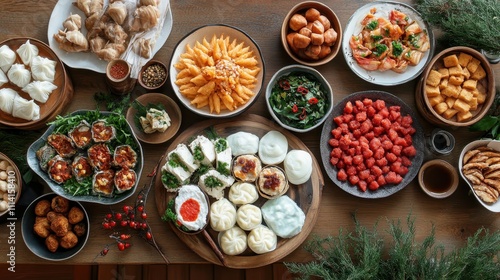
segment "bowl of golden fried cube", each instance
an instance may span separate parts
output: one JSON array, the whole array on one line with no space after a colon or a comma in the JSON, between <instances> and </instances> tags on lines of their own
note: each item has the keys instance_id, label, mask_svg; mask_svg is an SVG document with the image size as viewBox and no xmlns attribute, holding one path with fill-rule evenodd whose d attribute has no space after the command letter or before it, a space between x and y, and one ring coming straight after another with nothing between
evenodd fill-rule
<instances>
[{"instance_id":1,"label":"bowl of golden fried cube","mask_svg":"<svg viewBox=\"0 0 500 280\"><path fill-rule=\"evenodd\" d=\"M80 252L87 242L89 235L89 218L87 213L83 206L78 202L69 200L54 193L47 193L36 198L25 210L22 220L22 234L24 242L31 252L43 259L54 261L63 261L71 258Z\"/></svg>"},{"instance_id":2,"label":"bowl of golden fried cube","mask_svg":"<svg viewBox=\"0 0 500 280\"><path fill-rule=\"evenodd\" d=\"M424 71L416 93L416 101L417 107L422 115L431 123L443 127L460 127L469 126L477 122L487 113L493 102L495 97L495 82L491 66L485 57L477 51L468 47L458 46L445 49L435 56Z\"/></svg>"}]
</instances>

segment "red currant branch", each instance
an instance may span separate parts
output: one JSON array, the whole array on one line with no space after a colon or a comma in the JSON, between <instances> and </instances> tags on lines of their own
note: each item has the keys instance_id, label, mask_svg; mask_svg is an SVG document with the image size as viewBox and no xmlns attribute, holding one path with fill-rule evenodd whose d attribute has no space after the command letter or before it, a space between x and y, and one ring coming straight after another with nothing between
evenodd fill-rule
<instances>
[{"instance_id":1,"label":"red currant branch","mask_svg":"<svg viewBox=\"0 0 500 280\"><path fill-rule=\"evenodd\" d=\"M152 178L149 185L144 185L137 195L134 206L124 205L121 211L116 212L111 209L104 217L102 224L103 230L113 230L113 233L108 236L115 241L119 251L123 251L127 249L131 246L129 239L134 235L138 235L155 248L159 253L168 265L169 261L158 246L154 238L150 227L147 220L148 216L145 210L145 205L149 192L155 181L157 169L163 157L162 156L152 172L147 176ZM99 257L103 257L106 256L110 249L112 243L104 246L100 253L95 256L94 261Z\"/></svg>"}]
</instances>

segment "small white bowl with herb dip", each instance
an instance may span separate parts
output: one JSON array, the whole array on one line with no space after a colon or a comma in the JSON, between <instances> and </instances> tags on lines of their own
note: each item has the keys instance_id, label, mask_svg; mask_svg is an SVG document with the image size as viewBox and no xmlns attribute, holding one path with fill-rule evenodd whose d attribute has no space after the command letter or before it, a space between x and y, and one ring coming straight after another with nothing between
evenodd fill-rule
<instances>
[{"instance_id":1,"label":"small white bowl with herb dip","mask_svg":"<svg viewBox=\"0 0 500 280\"><path fill-rule=\"evenodd\" d=\"M274 120L287 130L302 133L310 131L316 128L322 124L333 109L333 93L330 85L320 72L311 67L300 65L290 65L282 68L275 73L268 84L266 91L266 103L269 111Z\"/></svg>"}]
</instances>

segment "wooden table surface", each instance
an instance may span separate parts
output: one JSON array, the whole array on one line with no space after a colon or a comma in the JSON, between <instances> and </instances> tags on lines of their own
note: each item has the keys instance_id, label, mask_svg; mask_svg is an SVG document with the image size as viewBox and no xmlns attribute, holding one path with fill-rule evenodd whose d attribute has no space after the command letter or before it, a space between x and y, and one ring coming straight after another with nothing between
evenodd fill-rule
<instances>
[{"instance_id":1,"label":"wooden table surface","mask_svg":"<svg viewBox=\"0 0 500 280\"><path fill-rule=\"evenodd\" d=\"M436 225L436 241L450 249L462 246L467 238L482 226L491 230L500 230L500 215L488 211L476 201L465 182L461 180L458 190L449 198L441 200L428 197L419 187L416 178L401 191L389 197L375 200L357 198L338 188L321 169L325 180L317 222L310 236L337 235L340 229L351 230L353 226L352 214L356 213L361 224L371 227L374 223L379 222L379 234L387 237L387 220L401 219L404 224L409 214L416 217L417 241L430 234L432 225ZM235 26L245 31L255 40L262 50L266 68L264 85L278 69L295 62L284 52L279 35L281 23L288 10L299 1L273 1L265 0L243 1L182 1L170 1L174 20L172 33L155 58L168 63L175 45L182 37L193 29L202 25L222 23ZM26 0L2 0L0 4L0 41L17 36L37 38L47 43L47 27L52 10L57 0L36 1ZM335 103L351 93L366 90L382 90L395 94L416 111L414 96L416 80L401 85L386 87L371 84L357 77L348 67L343 56L340 52L335 59L326 65L317 68L329 81L334 92ZM179 240L167 225L160 220L152 195L146 207L152 230L163 252L172 263L207 263ZM74 99L63 113L67 113L80 109L95 109L94 93L106 90L104 74L66 67L74 85ZM63 264L92 264L94 258L110 240L101 228L102 218L110 207L84 203L91 218L91 234L85 248L78 254ZM138 239L134 239L132 248L124 252L114 249L104 258L98 258L97 263L145 264L164 263L155 249ZM139 187L150 181L146 176L172 141L158 145L143 144L145 162L143 175ZM335 10L343 27L356 9L370 1L353 0L347 1L324 1ZM16 262L20 264L49 263L36 256L27 249L23 241L18 220L16 231ZM472 134L465 128L451 130L457 141L453 154L439 157L457 166L459 154L463 146L480 135ZM321 128L305 134L296 134L314 154L317 160L321 162L319 143ZM300 262L313 258L300 246L281 261ZM270 117L265 104L264 93L246 113ZM180 132L203 119L182 107L183 120ZM7 234L6 226L0 228L0 245L1 259L5 258ZM171 86L168 81L160 91L173 97ZM496 84L500 84L500 64L494 66ZM434 128L420 117L427 136ZM436 157L426 153L424 161ZM134 196L125 202L133 205ZM134 96L143 92L137 87ZM113 206L117 211L123 204Z\"/></svg>"}]
</instances>

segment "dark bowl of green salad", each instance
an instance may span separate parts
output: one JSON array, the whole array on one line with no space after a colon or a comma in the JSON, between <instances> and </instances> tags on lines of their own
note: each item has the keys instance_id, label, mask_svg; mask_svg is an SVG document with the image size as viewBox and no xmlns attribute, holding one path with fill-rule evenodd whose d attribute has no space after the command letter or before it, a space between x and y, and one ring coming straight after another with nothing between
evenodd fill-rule
<instances>
[{"instance_id":1,"label":"dark bowl of green salad","mask_svg":"<svg viewBox=\"0 0 500 280\"><path fill-rule=\"evenodd\" d=\"M302 133L310 131L318 127L322 124L333 109L333 93L330 85L320 72L313 68L302 65L290 65L282 68L275 73L268 84L266 90L266 104L273 119L286 129L292 131Z\"/></svg>"}]
</instances>

